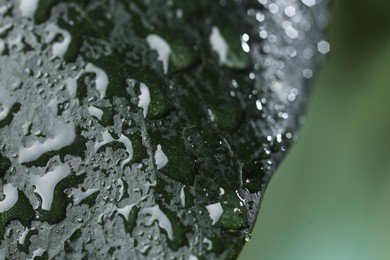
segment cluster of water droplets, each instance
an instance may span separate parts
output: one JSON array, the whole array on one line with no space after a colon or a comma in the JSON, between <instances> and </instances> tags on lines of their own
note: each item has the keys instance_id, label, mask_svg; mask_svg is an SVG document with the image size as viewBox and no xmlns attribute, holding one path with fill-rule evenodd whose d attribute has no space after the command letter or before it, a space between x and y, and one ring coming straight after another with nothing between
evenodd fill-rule
<instances>
[{"instance_id":1,"label":"cluster of water droplets","mask_svg":"<svg viewBox=\"0 0 390 260\"><path fill-rule=\"evenodd\" d=\"M113 41L78 35L70 25L81 21L71 12L80 12L82 4L57 2L45 23L37 23L41 14L50 13L44 0L22 0L0 2L0 141L0 239L0 257L19 258L81 256L101 257L109 255L113 257L184 257L192 260L205 255L222 258L234 256L242 244L250 238L250 231L267 181L295 136L296 129L301 119L299 113L304 105L307 81L314 76L315 63L312 57L329 52L329 44L320 33L326 25L325 1L315 0L274 1L260 0L257 4L236 3L246 13L241 17L250 26L246 32L238 32L212 18L204 22L208 30L192 35L197 43L190 44L152 27L146 10L137 23L132 20L143 5L126 5L119 1L112 6L102 1L101 5L108 9L102 19L110 20L116 13L117 24L108 35ZM142 59L136 67L152 61L145 76L130 72L121 83L114 81L125 73L116 71L114 52L122 52L130 61ZM191 10L173 1L163 2L169 11L166 18L185 22ZM214 5L203 1L199 5L211 5L216 10L230 4L224 1ZM121 45L133 40L129 50L113 44L122 37ZM232 239L232 249L225 250L223 244L226 239ZM105 34L97 21L90 26ZM117 33L117 29L128 31L133 34ZM127 20L131 20L131 26L122 26ZM108 61L99 63L106 54ZM137 32L137 26L142 27L142 33Z\"/></svg>"}]
</instances>

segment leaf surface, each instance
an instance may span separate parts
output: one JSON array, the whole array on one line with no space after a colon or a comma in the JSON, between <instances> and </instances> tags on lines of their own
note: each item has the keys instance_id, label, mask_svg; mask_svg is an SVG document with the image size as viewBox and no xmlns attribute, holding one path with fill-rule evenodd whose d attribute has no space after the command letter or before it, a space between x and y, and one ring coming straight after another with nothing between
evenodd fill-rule
<instances>
[{"instance_id":1,"label":"leaf surface","mask_svg":"<svg viewBox=\"0 0 390 260\"><path fill-rule=\"evenodd\" d=\"M0 255L10 259L32 257L54 258L104 258L108 256L119 259L166 258L202 259L207 258L235 258L249 238L266 184L295 137L308 92L307 84L312 77L315 65L313 57L318 51L325 53L328 47L321 33L326 24L325 3L312 1L281 1L277 4L248 1L146 1L104 0L96 1L22 0L18 2L0 0L0 168L2 197L0 203Z\"/></svg>"}]
</instances>

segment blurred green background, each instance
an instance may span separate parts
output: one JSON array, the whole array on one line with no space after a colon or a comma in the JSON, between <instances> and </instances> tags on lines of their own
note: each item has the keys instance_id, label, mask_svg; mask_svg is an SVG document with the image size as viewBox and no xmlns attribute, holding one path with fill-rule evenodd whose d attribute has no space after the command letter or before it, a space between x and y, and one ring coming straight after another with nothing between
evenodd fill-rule
<instances>
[{"instance_id":1,"label":"blurred green background","mask_svg":"<svg viewBox=\"0 0 390 260\"><path fill-rule=\"evenodd\" d=\"M390 1L376 0L369 1L357 0L333 1L332 14L328 33L332 47L331 53L321 72L316 77L306 122L301 131L301 139L293 148L274 176L266 192L263 203L251 241L247 243L239 259L285 260L390 260L390 37Z\"/></svg>"}]
</instances>

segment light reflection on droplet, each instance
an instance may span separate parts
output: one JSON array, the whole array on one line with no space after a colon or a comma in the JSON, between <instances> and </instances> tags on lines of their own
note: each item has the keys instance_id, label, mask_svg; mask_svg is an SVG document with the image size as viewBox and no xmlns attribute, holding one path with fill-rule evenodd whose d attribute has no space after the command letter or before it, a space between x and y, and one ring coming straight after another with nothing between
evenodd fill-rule
<instances>
[{"instance_id":1,"label":"light reflection on droplet","mask_svg":"<svg viewBox=\"0 0 390 260\"><path fill-rule=\"evenodd\" d=\"M261 30L259 33L260 38L265 39L268 37L268 34L266 30Z\"/></svg>"},{"instance_id":2,"label":"light reflection on droplet","mask_svg":"<svg viewBox=\"0 0 390 260\"><path fill-rule=\"evenodd\" d=\"M234 88L238 88L238 84L236 80L232 80L232 84Z\"/></svg>"},{"instance_id":3,"label":"light reflection on droplet","mask_svg":"<svg viewBox=\"0 0 390 260\"><path fill-rule=\"evenodd\" d=\"M274 35L269 35L268 38L269 42L274 43L277 41L277 37Z\"/></svg>"},{"instance_id":4,"label":"light reflection on droplet","mask_svg":"<svg viewBox=\"0 0 390 260\"><path fill-rule=\"evenodd\" d=\"M260 100L258 100L257 99L256 104L257 109L261 111L263 109L262 104Z\"/></svg>"},{"instance_id":5,"label":"light reflection on droplet","mask_svg":"<svg viewBox=\"0 0 390 260\"><path fill-rule=\"evenodd\" d=\"M293 17L295 15L296 11L294 7L292 6L288 6L285 10L285 14L289 17Z\"/></svg>"},{"instance_id":6,"label":"light reflection on droplet","mask_svg":"<svg viewBox=\"0 0 390 260\"><path fill-rule=\"evenodd\" d=\"M262 22L265 20L265 16L261 13L257 13L256 16L257 21Z\"/></svg>"},{"instance_id":7,"label":"light reflection on droplet","mask_svg":"<svg viewBox=\"0 0 390 260\"><path fill-rule=\"evenodd\" d=\"M275 14L279 12L279 6L274 3L270 4L268 8L269 8L269 11L273 14Z\"/></svg>"},{"instance_id":8,"label":"light reflection on droplet","mask_svg":"<svg viewBox=\"0 0 390 260\"><path fill-rule=\"evenodd\" d=\"M311 7L315 5L316 4L316 0L301 0L302 2L303 3L309 7Z\"/></svg>"},{"instance_id":9,"label":"light reflection on droplet","mask_svg":"<svg viewBox=\"0 0 390 260\"><path fill-rule=\"evenodd\" d=\"M242 35L242 40L246 42L249 41L249 35L245 33L245 34Z\"/></svg>"},{"instance_id":10,"label":"light reflection on droplet","mask_svg":"<svg viewBox=\"0 0 390 260\"><path fill-rule=\"evenodd\" d=\"M308 47L310 48L306 48L303 52L303 56L307 59L311 59L314 55L314 52L312 48Z\"/></svg>"},{"instance_id":11,"label":"light reflection on droplet","mask_svg":"<svg viewBox=\"0 0 390 260\"><path fill-rule=\"evenodd\" d=\"M303 72L303 76L307 79L309 79L313 77L313 71L310 69L305 69Z\"/></svg>"},{"instance_id":12,"label":"light reflection on droplet","mask_svg":"<svg viewBox=\"0 0 390 260\"><path fill-rule=\"evenodd\" d=\"M249 53L250 52L250 48L247 42L246 41L242 41L241 43L242 49L245 51L243 52Z\"/></svg>"},{"instance_id":13,"label":"light reflection on droplet","mask_svg":"<svg viewBox=\"0 0 390 260\"><path fill-rule=\"evenodd\" d=\"M319 42L317 46L319 52L323 54L326 54L330 52L330 45L327 41L323 40Z\"/></svg>"},{"instance_id":14,"label":"light reflection on droplet","mask_svg":"<svg viewBox=\"0 0 390 260\"><path fill-rule=\"evenodd\" d=\"M250 16L255 16L256 15L256 11L254 9L250 9L247 11L247 15Z\"/></svg>"},{"instance_id":15,"label":"light reflection on droplet","mask_svg":"<svg viewBox=\"0 0 390 260\"><path fill-rule=\"evenodd\" d=\"M302 30L307 32L310 31L310 30L312 26L310 22L306 20L305 20L300 23L300 27Z\"/></svg>"}]
</instances>

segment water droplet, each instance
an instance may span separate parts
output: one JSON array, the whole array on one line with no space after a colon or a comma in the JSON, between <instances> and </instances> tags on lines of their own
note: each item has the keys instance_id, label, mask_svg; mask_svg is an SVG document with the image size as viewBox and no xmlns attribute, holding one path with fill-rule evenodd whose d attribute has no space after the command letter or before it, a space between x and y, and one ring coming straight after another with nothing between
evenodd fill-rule
<instances>
[{"instance_id":1,"label":"water droplet","mask_svg":"<svg viewBox=\"0 0 390 260\"><path fill-rule=\"evenodd\" d=\"M69 165L65 164L61 164L61 165L54 167L52 171L50 171L43 176L37 176L35 175L31 176L31 184L35 186L35 192L39 194L42 202L41 207L44 210L50 210L53 201L54 195L54 191L58 183L65 178L70 174L70 169Z\"/></svg>"},{"instance_id":2,"label":"water droplet","mask_svg":"<svg viewBox=\"0 0 390 260\"><path fill-rule=\"evenodd\" d=\"M312 78L313 76L313 71L310 69L305 69L303 72L303 76L308 79Z\"/></svg>"},{"instance_id":3,"label":"water droplet","mask_svg":"<svg viewBox=\"0 0 390 260\"><path fill-rule=\"evenodd\" d=\"M317 46L319 52L323 54L326 54L330 52L330 45L327 41L323 40L324 41L320 41Z\"/></svg>"},{"instance_id":4,"label":"water droplet","mask_svg":"<svg viewBox=\"0 0 390 260\"><path fill-rule=\"evenodd\" d=\"M16 187L15 187L11 184L5 184L3 187L3 192L4 196L3 200L0 201L0 213L3 213L11 209L16 203L18 199L18 191Z\"/></svg>"},{"instance_id":5,"label":"water droplet","mask_svg":"<svg viewBox=\"0 0 390 260\"><path fill-rule=\"evenodd\" d=\"M19 9L23 17L24 16L33 18L36 11L38 7L39 0L20 0Z\"/></svg>"},{"instance_id":6,"label":"water droplet","mask_svg":"<svg viewBox=\"0 0 390 260\"><path fill-rule=\"evenodd\" d=\"M153 34L151 34L147 36L146 40L148 44L151 49L157 51L158 55L158 59L163 63L163 68L165 75L168 71L169 61L169 58L171 54L171 48L169 44L161 37L157 35Z\"/></svg>"},{"instance_id":7,"label":"water droplet","mask_svg":"<svg viewBox=\"0 0 390 260\"><path fill-rule=\"evenodd\" d=\"M212 50L216 52L218 55L220 64L222 64L226 62L227 57L229 48L227 43L225 39L222 35L218 27L214 26L213 25L212 30L210 37L210 43L212 47Z\"/></svg>"},{"instance_id":8,"label":"water droplet","mask_svg":"<svg viewBox=\"0 0 390 260\"><path fill-rule=\"evenodd\" d=\"M155 158L155 163L157 167L157 171L158 170L164 167L168 162L169 161L167 157L163 151L161 145L157 145L157 149L155 153L154 160Z\"/></svg>"},{"instance_id":9,"label":"water droplet","mask_svg":"<svg viewBox=\"0 0 390 260\"><path fill-rule=\"evenodd\" d=\"M260 100L257 100L256 102L256 106L259 111L261 111L263 109L262 104Z\"/></svg>"},{"instance_id":10,"label":"water droplet","mask_svg":"<svg viewBox=\"0 0 390 260\"><path fill-rule=\"evenodd\" d=\"M246 242L249 242L250 241L252 236L251 233L247 233L249 234L246 234L245 239Z\"/></svg>"},{"instance_id":11,"label":"water droplet","mask_svg":"<svg viewBox=\"0 0 390 260\"><path fill-rule=\"evenodd\" d=\"M206 208L208 210L210 217L212 221L212 225L213 225L218 222L218 221L222 215L223 211L223 209L221 205L221 203L215 203L213 204L207 205Z\"/></svg>"},{"instance_id":12,"label":"water droplet","mask_svg":"<svg viewBox=\"0 0 390 260\"><path fill-rule=\"evenodd\" d=\"M296 13L296 9L292 6L289 6L285 8L285 14L289 17L293 17Z\"/></svg>"}]
</instances>

